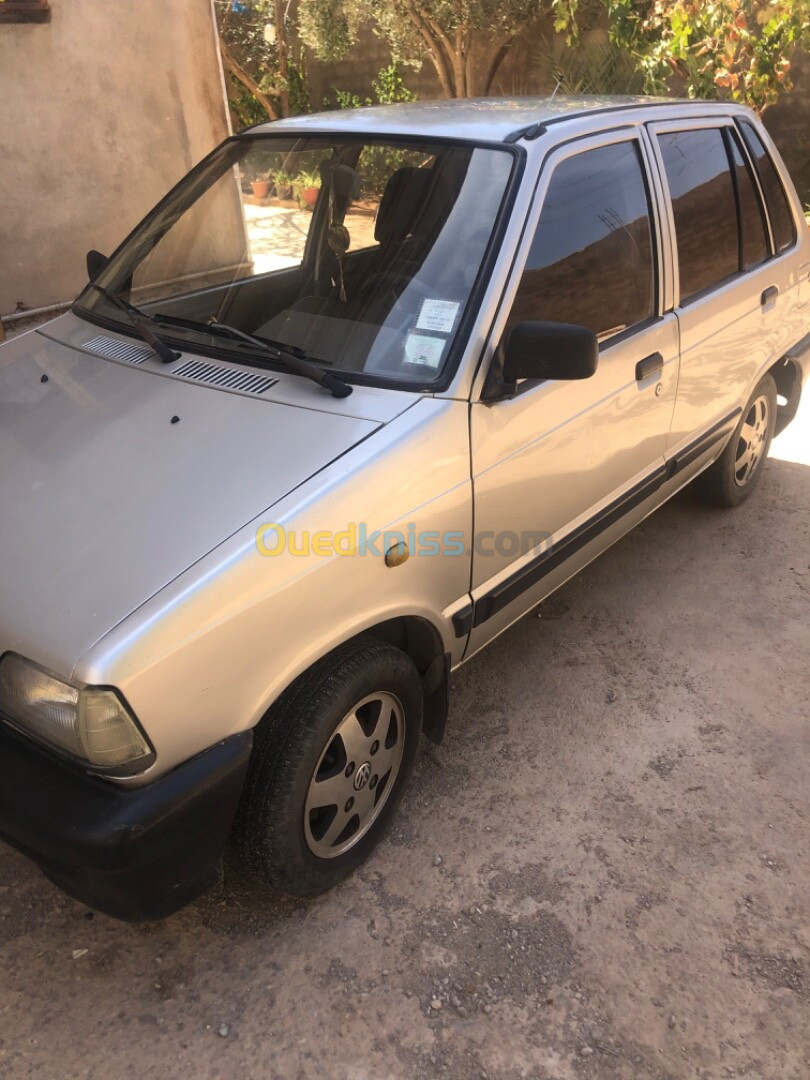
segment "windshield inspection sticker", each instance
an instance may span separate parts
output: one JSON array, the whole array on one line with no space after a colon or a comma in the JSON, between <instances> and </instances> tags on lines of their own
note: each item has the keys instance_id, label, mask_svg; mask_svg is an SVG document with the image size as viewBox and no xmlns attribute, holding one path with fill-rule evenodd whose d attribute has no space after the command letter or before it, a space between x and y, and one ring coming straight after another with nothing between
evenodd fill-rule
<instances>
[{"instance_id":1,"label":"windshield inspection sticker","mask_svg":"<svg viewBox=\"0 0 810 1080\"><path fill-rule=\"evenodd\" d=\"M460 306L460 302L431 299L423 299L420 312L415 328L445 333L453 332Z\"/></svg>"},{"instance_id":2,"label":"windshield inspection sticker","mask_svg":"<svg viewBox=\"0 0 810 1080\"><path fill-rule=\"evenodd\" d=\"M438 369L446 343L444 339L413 332L407 335L405 343L405 360L409 363L429 367L433 369Z\"/></svg>"}]
</instances>

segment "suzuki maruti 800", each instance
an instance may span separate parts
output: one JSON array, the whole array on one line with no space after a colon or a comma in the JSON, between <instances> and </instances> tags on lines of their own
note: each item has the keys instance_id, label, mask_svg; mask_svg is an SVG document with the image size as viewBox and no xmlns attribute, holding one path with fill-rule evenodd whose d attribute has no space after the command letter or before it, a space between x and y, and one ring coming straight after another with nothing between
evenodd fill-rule
<instances>
[{"instance_id":1,"label":"suzuki maruti 800","mask_svg":"<svg viewBox=\"0 0 810 1080\"><path fill-rule=\"evenodd\" d=\"M362 109L266 123L228 139L189 174L109 257L88 254L89 282L68 314L0 349L0 832L71 895L122 918L155 918L177 909L219 879L229 837L255 872L281 892L312 897L343 878L370 854L393 816L413 768L421 733L438 742L445 731L450 673L687 483L712 504L736 507L760 480L772 435L793 417L810 360L810 233L785 168L759 121L745 108L715 103L638 100L493 100Z\"/></svg>"}]
</instances>

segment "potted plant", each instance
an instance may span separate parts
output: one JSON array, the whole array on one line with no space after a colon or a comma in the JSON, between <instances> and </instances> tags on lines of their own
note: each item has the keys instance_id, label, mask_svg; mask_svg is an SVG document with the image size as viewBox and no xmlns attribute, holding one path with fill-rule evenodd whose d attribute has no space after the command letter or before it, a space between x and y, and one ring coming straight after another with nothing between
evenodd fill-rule
<instances>
[{"instance_id":1,"label":"potted plant","mask_svg":"<svg viewBox=\"0 0 810 1080\"><path fill-rule=\"evenodd\" d=\"M298 174L295 179L295 187L298 200L302 208L312 208L316 202L320 188L320 174L317 172L309 172L305 171Z\"/></svg>"},{"instance_id":2,"label":"potted plant","mask_svg":"<svg viewBox=\"0 0 810 1080\"><path fill-rule=\"evenodd\" d=\"M288 199L292 197L293 191L293 177L282 169L274 171L273 178L276 196L280 199Z\"/></svg>"},{"instance_id":3,"label":"potted plant","mask_svg":"<svg viewBox=\"0 0 810 1080\"><path fill-rule=\"evenodd\" d=\"M253 195L257 198L266 198L270 190L270 176L266 173L258 173L250 182L250 184Z\"/></svg>"}]
</instances>

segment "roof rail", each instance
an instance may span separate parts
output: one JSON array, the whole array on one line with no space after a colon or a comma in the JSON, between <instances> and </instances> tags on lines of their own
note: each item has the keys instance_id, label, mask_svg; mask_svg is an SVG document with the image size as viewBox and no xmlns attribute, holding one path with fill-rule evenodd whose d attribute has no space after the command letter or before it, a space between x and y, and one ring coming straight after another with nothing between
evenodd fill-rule
<instances>
[{"instance_id":1,"label":"roof rail","mask_svg":"<svg viewBox=\"0 0 810 1080\"><path fill-rule=\"evenodd\" d=\"M545 134L548 126L570 120L575 117L599 115L645 108L699 106L727 104L716 101L697 99L673 99L669 100L659 98L650 100L640 100L636 102L611 105L597 108L584 108L580 111L563 113L515 130L504 138L504 143L513 144L521 140L531 141Z\"/></svg>"}]
</instances>

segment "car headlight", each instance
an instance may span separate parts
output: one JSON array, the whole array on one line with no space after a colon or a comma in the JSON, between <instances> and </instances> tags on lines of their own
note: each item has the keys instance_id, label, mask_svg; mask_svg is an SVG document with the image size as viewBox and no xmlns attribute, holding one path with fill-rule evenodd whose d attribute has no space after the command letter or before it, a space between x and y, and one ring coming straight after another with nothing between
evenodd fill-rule
<instances>
[{"instance_id":1,"label":"car headlight","mask_svg":"<svg viewBox=\"0 0 810 1080\"><path fill-rule=\"evenodd\" d=\"M32 662L11 652L0 659L0 711L11 723L35 738L80 760L98 771L126 776L144 770L154 759L154 751L118 693L111 688L75 687L53 676Z\"/></svg>"}]
</instances>

